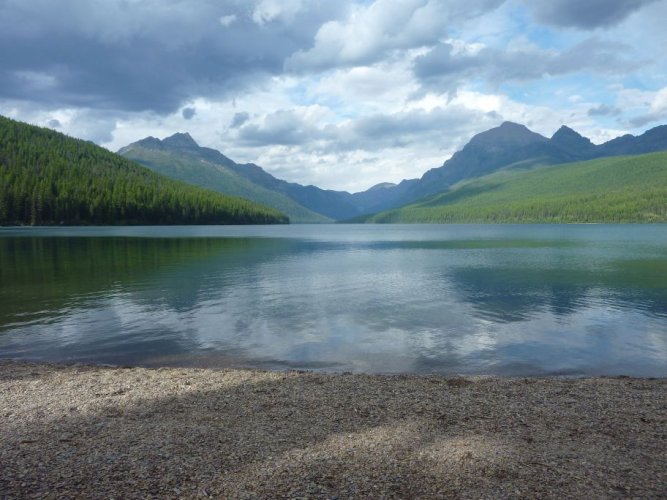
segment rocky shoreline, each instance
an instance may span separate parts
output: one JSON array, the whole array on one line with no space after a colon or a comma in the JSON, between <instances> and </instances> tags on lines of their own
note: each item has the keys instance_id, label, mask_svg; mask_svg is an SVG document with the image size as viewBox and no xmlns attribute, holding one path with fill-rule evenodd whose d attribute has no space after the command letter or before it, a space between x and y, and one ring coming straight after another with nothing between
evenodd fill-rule
<instances>
[{"instance_id":1,"label":"rocky shoreline","mask_svg":"<svg viewBox=\"0 0 667 500\"><path fill-rule=\"evenodd\" d=\"M0 498L58 497L114 498L187 497L251 498L388 498L441 497L546 498L667 497L667 379L603 378L520 378L363 375L166 368L154 369L50 364L0 361Z\"/></svg>"}]
</instances>

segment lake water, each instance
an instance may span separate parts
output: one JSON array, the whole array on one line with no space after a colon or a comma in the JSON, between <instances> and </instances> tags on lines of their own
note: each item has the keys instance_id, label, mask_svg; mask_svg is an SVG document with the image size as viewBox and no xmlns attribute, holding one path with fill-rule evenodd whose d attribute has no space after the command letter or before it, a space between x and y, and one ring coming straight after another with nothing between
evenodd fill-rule
<instances>
[{"instance_id":1,"label":"lake water","mask_svg":"<svg viewBox=\"0 0 667 500\"><path fill-rule=\"evenodd\" d=\"M255 367L273 369L320 369L330 371L530 375L553 374L667 376L667 225L295 225L291 226L56 228L0 228L0 358L163 366Z\"/></svg>"}]
</instances>

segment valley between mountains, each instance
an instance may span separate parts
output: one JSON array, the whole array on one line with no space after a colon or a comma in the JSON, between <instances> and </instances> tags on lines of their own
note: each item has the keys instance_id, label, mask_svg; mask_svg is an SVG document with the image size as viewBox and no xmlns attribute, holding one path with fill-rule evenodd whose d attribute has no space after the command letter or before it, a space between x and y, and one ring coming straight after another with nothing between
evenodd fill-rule
<instances>
[{"instance_id":1,"label":"valley between mountains","mask_svg":"<svg viewBox=\"0 0 667 500\"><path fill-rule=\"evenodd\" d=\"M188 133L178 133L161 140L151 136L121 148L116 154L91 143L68 137L58 132L0 117L0 225L106 224L243 224L361 222L382 223L420 223L667 222L667 125L658 126L638 136L624 135L598 146L565 125L548 138L510 121L477 135L440 166L425 172L421 178L404 180L398 184L382 183L357 193L322 189L278 179L256 164L238 164L215 149L200 146Z\"/></svg>"},{"instance_id":2,"label":"valley between mountains","mask_svg":"<svg viewBox=\"0 0 667 500\"><path fill-rule=\"evenodd\" d=\"M486 222L659 222L667 219L667 126L659 126L639 136L626 135L598 146L564 125L549 139L519 124L506 122L499 126L474 136L467 145L439 167L427 171L421 178L405 180L398 184L384 183L354 194L291 183L276 178L255 164L238 164L216 150L199 146L188 133L180 133L161 140L150 137L121 148L119 154L164 175L226 194L244 197L282 211L295 223L314 223L336 221L369 222Z\"/></svg>"}]
</instances>

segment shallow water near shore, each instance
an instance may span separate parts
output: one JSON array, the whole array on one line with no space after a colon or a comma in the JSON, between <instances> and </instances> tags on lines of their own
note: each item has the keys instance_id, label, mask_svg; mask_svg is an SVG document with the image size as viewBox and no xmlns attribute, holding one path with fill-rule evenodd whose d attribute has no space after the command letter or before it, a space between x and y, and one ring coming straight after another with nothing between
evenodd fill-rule
<instances>
[{"instance_id":1,"label":"shallow water near shore","mask_svg":"<svg viewBox=\"0 0 667 500\"><path fill-rule=\"evenodd\" d=\"M667 376L667 225L295 225L271 226L24 228L0 228L0 358L146 365L319 369L330 371L524 375L606 375Z\"/></svg>"}]
</instances>

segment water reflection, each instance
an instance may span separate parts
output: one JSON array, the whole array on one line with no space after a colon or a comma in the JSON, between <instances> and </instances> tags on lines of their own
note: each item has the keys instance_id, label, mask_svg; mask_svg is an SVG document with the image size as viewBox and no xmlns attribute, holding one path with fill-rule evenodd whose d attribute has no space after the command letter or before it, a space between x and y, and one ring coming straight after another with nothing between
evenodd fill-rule
<instances>
[{"instance_id":1,"label":"water reflection","mask_svg":"<svg viewBox=\"0 0 667 500\"><path fill-rule=\"evenodd\" d=\"M399 240L397 228L371 227L362 236L358 227L283 228L282 237L255 227L256 233L221 237L219 227L197 237L150 237L104 236L97 227L89 238L79 233L72 237L0 235L0 356L156 365L246 366L389 372L499 373L508 374L570 373L667 375L667 231L645 234L633 227L633 242L620 230L604 226L586 237L577 229L546 230L543 226L512 227L505 235L495 227L474 230L462 226L460 239L452 227L442 227L439 240L432 226L417 234L412 226Z\"/></svg>"},{"instance_id":2,"label":"water reflection","mask_svg":"<svg viewBox=\"0 0 667 500\"><path fill-rule=\"evenodd\" d=\"M508 262L499 261L494 264L455 268L448 274L465 300L473 304L479 315L495 321L506 322L523 321L534 315L536 311L549 311L556 316L564 317L597 303L602 307L645 311L656 316L667 317L667 259L649 258L645 259L623 258L605 259L602 255L602 262L592 262L590 266L582 266L581 257L574 254L564 261L552 258L544 258L537 262L530 258Z\"/></svg>"}]
</instances>

